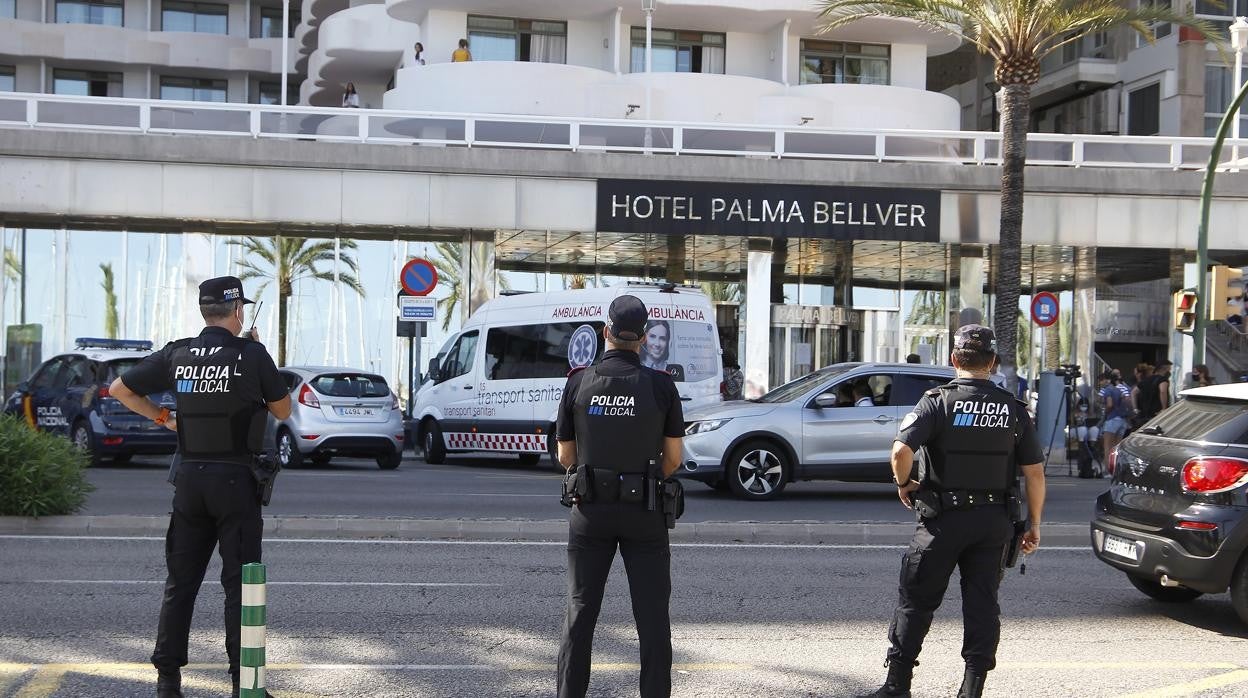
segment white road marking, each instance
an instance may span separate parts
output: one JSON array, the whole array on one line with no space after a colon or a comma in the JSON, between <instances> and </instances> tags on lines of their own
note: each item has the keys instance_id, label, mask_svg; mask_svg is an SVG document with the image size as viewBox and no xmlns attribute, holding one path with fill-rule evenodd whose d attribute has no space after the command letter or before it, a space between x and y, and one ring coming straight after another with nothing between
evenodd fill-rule
<instances>
[{"instance_id":1,"label":"white road marking","mask_svg":"<svg viewBox=\"0 0 1248 698\"><path fill-rule=\"evenodd\" d=\"M287 544L382 545L416 545L537 547L566 546L566 541L493 541L414 539L363 539L265 538L264 544ZM677 548L818 550L897 550L906 548L908 544L796 544L672 542L670 547ZM165 537L123 536L92 536L0 534L0 540L86 541L90 540L163 542ZM1090 546L1042 546L1039 552L1091 552ZM1032 556L1028 556L1029 565Z\"/></svg>"}]
</instances>

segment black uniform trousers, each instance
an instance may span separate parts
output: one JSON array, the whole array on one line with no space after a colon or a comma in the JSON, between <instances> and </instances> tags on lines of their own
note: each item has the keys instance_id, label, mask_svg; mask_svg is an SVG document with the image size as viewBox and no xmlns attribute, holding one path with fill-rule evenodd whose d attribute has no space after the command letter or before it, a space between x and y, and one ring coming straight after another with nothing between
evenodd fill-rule
<instances>
[{"instance_id":1,"label":"black uniform trousers","mask_svg":"<svg viewBox=\"0 0 1248 698\"><path fill-rule=\"evenodd\" d=\"M1000 636L998 595L1004 549L1013 534L1013 527L1003 505L990 505L967 510L946 511L934 519L922 519L903 558L899 589L899 601L889 631L891 646L888 655L890 660L912 664L917 660L934 614L940 605L955 567L960 571L964 630L962 655L968 668L985 673L995 668L995 656Z\"/></svg>"},{"instance_id":2,"label":"black uniform trousers","mask_svg":"<svg viewBox=\"0 0 1248 698\"><path fill-rule=\"evenodd\" d=\"M558 661L558 698L583 698L588 691L593 634L601 607L606 583L618 546L626 568L640 648L640 695L644 698L665 698L670 696L672 655L669 608L671 589L668 531L663 515L656 511L648 511L639 503L594 503L578 504L571 513L568 545L569 597Z\"/></svg>"},{"instance_id":3,"label":"black uniform trousers","mask_svg":"<svg viewBox=\"0 0 1248 698\"><path fill-rule=\"evenodd\" d=\"M241 565L261 561L262 519L255 481L247 465L183 462L178 471L170 524L166 537L166 560L168 572L152 663L159 669L176 669L188 664L188 640L195 602L214 548L218 546L222 564L221 583L224 590L224 620L230 672L237 675L239 664L241 588Z\"/></svg>"}]
</instances>

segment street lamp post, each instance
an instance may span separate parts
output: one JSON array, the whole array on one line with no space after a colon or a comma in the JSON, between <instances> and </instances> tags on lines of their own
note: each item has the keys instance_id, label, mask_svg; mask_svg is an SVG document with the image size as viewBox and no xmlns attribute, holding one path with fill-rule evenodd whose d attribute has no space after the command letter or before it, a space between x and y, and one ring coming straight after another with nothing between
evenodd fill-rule
<instances>
[{"instance_id":1,"label":"street lamp post","mask_svg":"<svg viewBox=\"0 0 1248 698\"><path fill-rule=\"evenodd\" d=\"M290 31L289 20L289 10L290 0L283 0L282 27L283 32L281 46L281 54L280 106L287 106L288 82L288 44Z\"/></svg>"}]
</instances>

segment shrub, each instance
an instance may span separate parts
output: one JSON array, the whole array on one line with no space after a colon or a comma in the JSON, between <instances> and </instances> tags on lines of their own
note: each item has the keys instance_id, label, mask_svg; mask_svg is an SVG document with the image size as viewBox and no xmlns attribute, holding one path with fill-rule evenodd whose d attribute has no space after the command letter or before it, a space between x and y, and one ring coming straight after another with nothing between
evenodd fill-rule
<instances>
[{"instance_id":1,"label":"shrub","mask_svg":"<svg viewBox=\"0 0 1248 698\"><path fill-rule=\"evenodd\" d=\"M94 489L86 480L84 472L88 464L87 455L76 448L66 439L30 428L21 418L4 414L0 419L0 515L39 516L72 514L82 507L88 493Z\"/></svg>"}]
</instances>

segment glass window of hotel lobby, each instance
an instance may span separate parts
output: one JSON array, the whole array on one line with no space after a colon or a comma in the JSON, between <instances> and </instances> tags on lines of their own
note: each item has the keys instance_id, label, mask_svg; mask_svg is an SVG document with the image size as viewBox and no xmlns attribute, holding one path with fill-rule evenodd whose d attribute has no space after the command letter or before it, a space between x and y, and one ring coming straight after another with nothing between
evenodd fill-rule
<instances>
[{"instance_id":1,"label":"glass window of hotel lobby","mask_svg":"<svg viewBox=\"0 0 1248 698\"><path fill-rule=\"evenodd\" d=\"M840 83L889 85L889 69L890 47L886 45L858 44L853 43L801 40L801 84Z\"/></svg>"},{"instance_id":2,"label":"glass window of hotel lobby","mask_svg":"<svg viewBox=\"0 0 1248 698\"><path fill-rule=\"evenodd\" d=\"M662 29L651 29L652 72L687 72L724 74L726 36L721 33ZM631 35L630 73L645 73L645 58L646 32L644 27L632 27Z\"/></svg>"},{"instance_id":3,"label":"glass window of hotel lobby","mask_svg":"<svg viewBox=\"0 0 1248 698\"><path fill-rule=\"evenodd\" d=\"M566 62L567 28L566 22L489 17L470 15L468 19L468 36L473 59L477 61L513 61L555 63L562 64Z\"/></svg>"}]
</instances>

